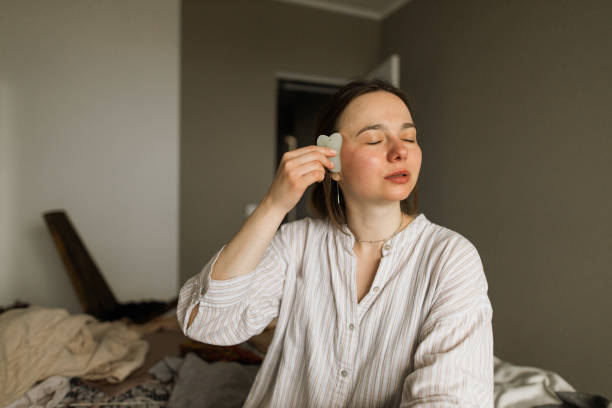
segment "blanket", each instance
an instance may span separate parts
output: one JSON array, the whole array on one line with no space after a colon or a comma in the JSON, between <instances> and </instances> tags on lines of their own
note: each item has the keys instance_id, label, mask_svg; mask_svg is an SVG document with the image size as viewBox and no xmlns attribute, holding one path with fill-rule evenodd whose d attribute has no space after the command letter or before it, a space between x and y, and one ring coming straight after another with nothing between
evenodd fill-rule
<instances>
[{"instance_id":1,"label":"blanket","mask_svg":"<svg viewBox=\"0 0 612 408\"><path fill-rule=\"evenodd\" d=\"M53 309L37 307L23 309L14 309L0 315L0 406L6 405L18 398L38 382L52 376L78 377L94 380L105 379L110 382L121 382L144 362L148 347L147 342L141 339L139 334L122 322L100 322L91 316L85 314L71 315L64 309Z\"/></svg>"}]
</instances>

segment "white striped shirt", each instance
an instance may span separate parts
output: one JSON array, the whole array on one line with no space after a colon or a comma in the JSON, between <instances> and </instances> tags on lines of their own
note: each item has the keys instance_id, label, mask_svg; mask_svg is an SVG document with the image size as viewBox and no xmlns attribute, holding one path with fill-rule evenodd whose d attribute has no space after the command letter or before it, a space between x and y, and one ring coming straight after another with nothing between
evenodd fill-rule
<instances>
[{"instance_id":1,"label":"white striped shirt","mask_svg":"<svg viewBox=\"0 0 612 408\"><path fill-rule=\"evenodd\" d=\"M187 281L180 292L177 312L180 325L186 336L205 343L220 345L239 344L262 332L273 319L279 318L265 358L247 397L245 407L493 407L493 372L494 366L491 304L487 295L488 286L479 255L473 244L460 234L431 222L421 213L404 229L384 243L380 263L369 292L357 303L356 285L356 257L352 249L356 239L344 225L345 234L326 220L306 218L281 225L256 268L245 275L227 280L212 280L210 273L225 244L205 266L201 272ZM186 328L193 307L200 308L191 326Z\"/></svg>"}]
</instances>

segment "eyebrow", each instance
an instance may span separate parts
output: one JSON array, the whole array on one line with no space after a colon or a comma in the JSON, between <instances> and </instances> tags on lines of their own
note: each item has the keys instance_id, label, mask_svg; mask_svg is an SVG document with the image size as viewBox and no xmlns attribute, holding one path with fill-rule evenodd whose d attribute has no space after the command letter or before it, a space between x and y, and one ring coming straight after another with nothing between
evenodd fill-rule
<instances>
[{"instance_id":1,"label":"eyebrow","mask_svg":"<svg viewBox=\"0 0 612 408\"><path fill-rule=\"evenodd\" d=\"M360 130L359 130L355 136L356 137L363 132L369 130L373 130L386 129L386 126L385 126L381 124L372 124L374 125L370 125L366 126ZM407 122L402 125L402 129L415 128L416 130L416 126L413 123Z\"/></svg>"}]
</instances>

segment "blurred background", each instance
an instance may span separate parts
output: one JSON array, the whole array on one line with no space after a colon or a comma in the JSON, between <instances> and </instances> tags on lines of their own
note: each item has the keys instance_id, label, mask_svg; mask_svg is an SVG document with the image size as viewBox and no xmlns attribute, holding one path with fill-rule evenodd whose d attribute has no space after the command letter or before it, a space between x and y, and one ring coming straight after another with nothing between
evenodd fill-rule
<instances>
[{"instance_id":1,"label":"blurred background","mask_svg":"<svg viewBox=\"0 0 612 408\"><path fill-rule=\"evenodd\" d=\"M79 312L80 305L42 217L44 211L65 208L119 300L170 298L233 236L269 188L283 150L315 143L313 114L334 89L353 78L385 74L409 95L424 157L420 177L420 210L433 222L461 233L475 245L482 257L494 312L495 355L514 364L542 367L557 372L579 391L612 395L612 190L608 175L612 174L612 2L605 0L555 0L496 2L481 0L339 1L53 0L0 0L0 305L20 301ZM309 215L300 204L284 221Z\"/></svg>"}]
</instances>

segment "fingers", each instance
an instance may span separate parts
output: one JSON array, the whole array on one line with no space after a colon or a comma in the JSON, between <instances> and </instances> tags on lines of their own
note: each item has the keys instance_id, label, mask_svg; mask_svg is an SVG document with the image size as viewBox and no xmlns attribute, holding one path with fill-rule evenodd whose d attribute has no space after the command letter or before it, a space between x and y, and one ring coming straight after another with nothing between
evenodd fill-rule
<instances>
[{"instance_id":1,"label":"fingers","mask_svg":"<svg viewBox=\"0 0 612 408\"><path fill-rule=\"evenodd\" d=\"M318 160L323 165L329 167L331 166L331 161L327 158L338 154L331 149L313 145L287 152L283 156L282 162L285 162L288 169L291 169L310 161Z\"/></svg>"},{"instance_id":2,"label":"fingers","mask_svg":"<svg viewBox=\"0 0 612 408\"><path fill-rule=\"evenodd\" d=\"M284 155L289 159L313 152L314 151L318 151L324 154L333 156L335 151L335 150L326 147L322 147L315 145L310 145L304 147L286 152Z\"/></svg>"},{"instance_id":3,"label":"fingers","mask_svg":"<svg viewBox=\"0 0 612 408\"><path fill-rule=\"evenodd\" d=\"M309 186L315 182L320 182L324 180L325 176L325 172L323 171L313 171L311 172L306 174L303 178L306 182L308 187Z\"/></svg>"},{"instance_id":4,"label":"fingers","mask_svg":"<svg viewBox=\"0 0 612 408\"><path fill-rule=\"evenodd\" d=\"M281 162L267 196L270 201L276 206L288 212L292 209L302 196L307 188L315 182L325 180L326 169L335 167L328 157L333 156L337 153L331 149L313 145L287 152L283 154Z\"/></svg>"},{"instance_id":5,"label":"fingers","mask_svg":"<svg viewBox=\"0 0 612 408\"><path fill-rule=\"evenodd\" d=\"M319 163L323 166L331 169L335 166L327 156L334 156L335 154L326 148L321 148L315 145L316 149L305 148L299 155L288 155L288 153L294 153L298 151L289 152L284 154L280 165L284 166L289 171L302 166L308 163L314 162ZM305 174L305 171L301 171L301 174Z\"/></svg>"},{"instance_id":6,"label":"fingers","mask_svg":"<svg viewBox=\"0 0 612 408\"><path fill-rule=\"evenodd\" d=\"M312 172L316 171L324 176L325 174L325 169L321 163L317 161L309 161L295 168L294 170L298 175L300 177L304 176Z\"/></svg>"}]
</instances>

